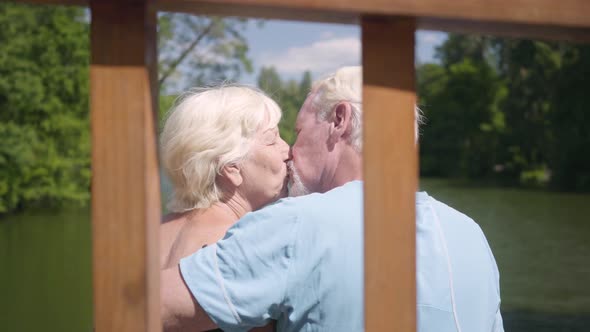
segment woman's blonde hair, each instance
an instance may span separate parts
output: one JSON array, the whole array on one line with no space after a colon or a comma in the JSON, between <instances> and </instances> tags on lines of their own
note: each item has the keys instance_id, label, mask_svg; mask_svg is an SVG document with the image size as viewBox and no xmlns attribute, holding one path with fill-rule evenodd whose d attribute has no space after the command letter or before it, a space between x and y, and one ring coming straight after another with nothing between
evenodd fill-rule
<instances>
[{"instance_id":1,"label":"woman's blonde hair","mask_svg":"<svg viewBox=\"0 0 590 332\"><path fill-rule=\"evenodd\" d=\"M253 87L238 85L222 85L222 86L194 89L180 97L168 115L161 136L161 155L163 166L173 186L173 192L167 206L171 212L180 212L198 208L205 208L222 199L223 194L217 183L217 176L225 166L240 163L247 155L256 132L263 129L275 127L281 118L281 110L275 102L261 91Z\"/></svg>"}]
</instances>

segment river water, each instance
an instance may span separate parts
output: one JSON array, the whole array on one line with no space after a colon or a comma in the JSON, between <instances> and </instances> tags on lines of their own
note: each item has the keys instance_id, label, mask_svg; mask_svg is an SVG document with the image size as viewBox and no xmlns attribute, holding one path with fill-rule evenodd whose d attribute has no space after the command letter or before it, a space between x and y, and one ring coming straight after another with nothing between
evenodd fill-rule
<instances>
[{"instance_id":1,"label":"river water","mask_svg":"<svg viewBox=\"0 0 590 332\"><path fill-rule=\"evenodd\" d=\"M433 196L474 218L484 230L496 257L501 274L502 302L506 331L590 331L590 195L556 193L530 190L462 185L445 180L428 179L422 181L421 186ZM30 212L0 219L0 331L92 331L91 232L89 210L81 210Z\"/></svg>"}]
</instances>

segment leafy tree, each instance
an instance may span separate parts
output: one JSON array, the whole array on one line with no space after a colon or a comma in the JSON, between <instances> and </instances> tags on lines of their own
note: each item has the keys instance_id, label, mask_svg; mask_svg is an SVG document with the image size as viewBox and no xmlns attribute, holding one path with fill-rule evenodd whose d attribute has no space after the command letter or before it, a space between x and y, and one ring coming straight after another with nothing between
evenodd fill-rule
<instances>
[{"instance_id":1,"label":"leafy tree","mask_svg":"<svg viewBox=\"0 0 590 332\"><path fill-rule=\"evenodd\" d=\"M421 155L422 173L426 175L475 177L488 175L492 171L495 160L494 150L497 145L497 133L503 129L503 119L498 110L498 104L505 94L498 78L493 69L484 62L476 64L466 59L461 62L450 65L449 69L433 64L423 65L418 71L418 83L421 96L420 101L428 122L423 132L421 142Z\"/></svg>"},{"instance_id":2,"label":"leafy tree","mask_svg":"<svg viewBox=\"0 0 590 332\"><path fill-rule=\"evenodd\" d=\"M588 119L588 111L590 103L590 95L587 90L590 85L590 46L585 45L567 47L562 60L563 65L554 82L556 88L552 101L555 109L549 119L553 130L552 134L554 139L549 154L549 164L552 171L551 183L554 188L562 190L590 191L590 123Z\"/></svg>"},{"instance_id":3,"label":"leafy tree","mask_svg":"<svg viewBox=\"0 0 590 332\"><path fill-rule=\"evenodd\" d=\"M552 101L555 87L554 83L561 66L561 53L556 45L538 41L498 39L493 42L499 54L499 73L506 83L508 94L501 106L508 125L503 142L508 153L505 162L508 170L516 176L525 172L546 168L549 149L552 143L552 124L550 119L555 109Z\"/></svg>"},{"instance_id":4,"label":"leafy tree","mask_svg":"<svg viewBox=\"0 0 590 332\"><path fill-rule=\"evenodd\" d=\"M247 19L198 16L180 13L164 13L159 15L158 47L159 59L159 83L162 89L168 86L183 90L188 86L201 86L226 80L236 80L243 71L251 72L253 67L247 55L248 45L243 33L247 25ZM172 77L176 79L175 83L171 82Z\"/></svg>"},{"instance_id":5,"label":"leafy tree","mask_svg":"<svg viewBox=\"0 0 590 332\"><path fill-rule=\"evenodd\" d=\"M476 64L487 62L492 56L490 52L490 48L491 42L489 38L484 36L472 35L450 34L446 41L436 49L435 57L439 59L444 67L450 67L451 65L459 63L466 59L468 59Z\"/></svg>"},{"instance_id":6,"label":"leafy tree","mask_svg":"<svg viewBox=\"0 0 590 332\"><path fill-rule=\"evenodd\" d=\"M303 104L311 88L312 79L309 71L304 72L301 81L298 82L294 80L283 81L274 67L263 67L260 71L258 78L258 86L276 101L280 106L283 112L283 116L279 125L280 134L286 142L292 145L296 139L295 126L296 118L299 110Z\"/></svg>"},{"instance_id":7,"label":"leafy tree","mask_svg":"<svg viewBox=\"0 0 590 332\"><path fill-rule=\"evenodd\" d=\"M84 203L89 199L90 165L88 106L88 67L89 59L88 26L83 9L73 7L29 6L0 3L0 64L0 136L2 140L0 149L0 213L38 204L57 205L65 201Z\"/></svg>"},{"instance_id":8,"label":"leafy tree","mask_svg":"<svg viewBox=\"0 0 590 332\"><path fill-rule=\"evenodd\" d=\"M581 46L526 40L457 35L452 34L437 50L436 56L441 64L422 64L418 70L418 87L421 105L429 119L421 145L421 174L448 176L464 176L478 179L491 176L501 176L514 183L531 180L535 182L551 179L552 187L569 190L588 190L588 140L586 123L582 121L583 111L588 103L584 87L588 85L588 51Z\"/></svg>"},{"instance_id":9,"label":"leafy tree","mask_svg":"<svg viewBox=\"0 0 590 332\"><path fill-rule=\"evenodd\" d=\"M310 71L305 71L301 80L299 84L299 89L298 87L299 93L299 97L298 95L299 100L304 100L308 97L307 96L311 90L313 81L312 80L312 76Z\"/></svg>"},{"instance_id":10,"label":"leafy tree","mask_svg":"<svg viewBox=\"0 0 590 332\"><path fill-rule=\"evenodd\" d=\"M0 134L3 138L0 144L0 214L38 205L57 206L75 203L86 204L90 195L90 139L88 95L89 43L89 24L87 15L83 8L51 6L31 6L18 4L0 3L0 104ZM251 63L247 56L248 47L242 32L247 21L240 19L228 19L165 13L159 17L159 58L161 91L177 88L237 78L242 71L251 71ZM160 100L161 115L170 107L175 97L164 95ZM184 79L178 79L181 72L186 75Z\"/></svg>"},{"instance_id":11,"label":"leafy tree","mask_svg":"<svg viewBox=\"0 0 590 332\"><path fill-rule=\"evenodd\" d=\"M283 98L283 83L278 73L274 67L262 67L258 76L257 81L258 87L267 93L267 94L275 99L275 101L280 102Z\"/></svg>"}]
</instances>

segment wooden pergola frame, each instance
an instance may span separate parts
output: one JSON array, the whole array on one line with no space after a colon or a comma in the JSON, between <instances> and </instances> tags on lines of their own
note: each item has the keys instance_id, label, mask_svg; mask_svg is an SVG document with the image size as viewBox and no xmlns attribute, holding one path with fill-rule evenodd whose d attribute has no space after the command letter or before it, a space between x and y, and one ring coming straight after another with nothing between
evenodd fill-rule
<instances>
[{"instance_id":1,"label":"wooden pergola frame","mask_svg":"<svg viewBox=\"0 0 590 332\"><path fill-rule=\"evenodd\" d=\"M157 67L156 36L156 14L158 10L214 15L241 16L327 22L360 23L362 28L364 127L365 225L365 331L416 331L415 240L415 193L418 182L418 161L414 138L415 73L414 68L414 33L417 28L587 42L590 38L590 0L259 0L26 0L18 2L90 6L92 15L91 30L92 63L91 67L92 187L94 318L96 331L161 331L159 308L158 228L160 221L159 175L156 149Z\"/></svg>"}]
</instances>

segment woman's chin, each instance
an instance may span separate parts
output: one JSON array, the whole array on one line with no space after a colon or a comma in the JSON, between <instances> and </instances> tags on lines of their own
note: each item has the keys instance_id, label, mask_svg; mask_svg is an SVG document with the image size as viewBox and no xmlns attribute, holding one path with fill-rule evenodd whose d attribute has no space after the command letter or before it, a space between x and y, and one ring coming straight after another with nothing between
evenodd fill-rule
<instances>
[{"instance_id":1,"label":"woman's chin","mask_svg":"<svg viewBox=\"0 0 590 332\"><path fill-rule=\"evenodd\" d=\"M267 196L267 202L262 206L265 206L274 203L279 200L283 198L288 197L288 191L287 186L286 184L281 187L277 187L273 194Z\"/></svg>"},{"instance_id":2,"label":"woman's chin","mask_svg":"<svg viewBox=\"0 0 590 332\"><path fill-rule=\"evenodd\" d=\"M279 199L283 198L288 197L288 187L287 182L285 182L282 187L279 194L278 199Z\"/></svg>"}]
</instances>

